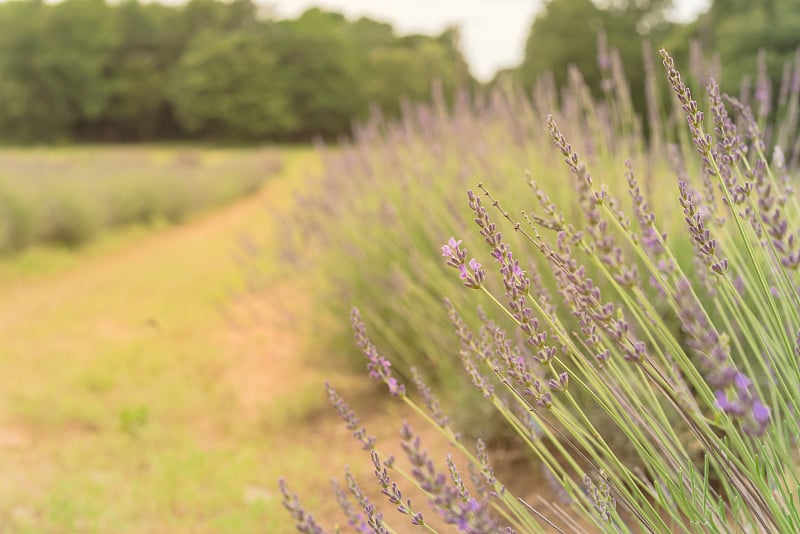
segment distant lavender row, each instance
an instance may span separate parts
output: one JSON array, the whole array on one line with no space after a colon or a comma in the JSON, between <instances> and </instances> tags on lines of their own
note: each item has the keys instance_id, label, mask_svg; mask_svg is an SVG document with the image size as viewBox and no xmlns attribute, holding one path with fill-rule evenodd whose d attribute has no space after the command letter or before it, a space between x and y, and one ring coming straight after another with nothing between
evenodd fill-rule
<instances>
[{"instance_id":1,"label":"distant lavender row","mask_svg":"<svg viewBox=\"0 0 800 534\"><path fill-rule=\"evenodd\" d=\"M657 146L639 153L633 136L620 196L594 178L604 160L584 157L587 146L565 132L559 117L549 116L543 129L566 165L577 202L554 201L542 188L534 187L526 211L512 211L495 176L467 191L465 202L472 219L469 227L441 237L436 256L469 302L490 308L476 314L477 330L465 322L465 307L446 300L447 316L458 341L440 356L457 362L492 419L508 426L554 487L559 500L523 500L495 476L484 441L473 444L450 422L465 406L445 410L418 371L411 372L415 395L372 337L357 308L350 313L353 331L370 375L439 430L463 459L462 464L430 457L416 431L400 423L403 459L389 456L346 403L346 395L327 385L330 399L372 461L382 507L349 476L347 491L337 486L337 500L354 532L388 533L409 525L432 532L496 533L591 532L627 533L766 532L780 534L800 533L800 424L800 205L794 192L796 177L787 165L786 144L769 144L757 117L739 99L724 96L714 80L693 94L666 51L660 51L686 143L662 147L674 166L649 193L642 191L639 177L658 167ZM326 533L281 480L284 503L300 532ZM663 219L656 204L672 206L674 219ZM391 329L391 318L378 317L378 324ZM542 271L553 279L553 285L541 283ZM461 473L469 473L473 484L467 486ZM466 247L467 234L480 239ZM593 138L599 144L620 138Z\"/></svg>"},{"instance_id":2,"label":"distant lavender row","mask_svg":"<svg viewBox=\"0 0 800 534\"><path fill-rule=\"evenodd\" d=\"M158 222L179 222L193 213L227 202L256 191L280 166L278 155L271 151L253 150L152 149L148 148L81 148L77 149L53 149L5 150L0 152L0 254L17 252L35 244L44 243L75 246L86 242L108 228Z\"/></svg>"}]
</instances>

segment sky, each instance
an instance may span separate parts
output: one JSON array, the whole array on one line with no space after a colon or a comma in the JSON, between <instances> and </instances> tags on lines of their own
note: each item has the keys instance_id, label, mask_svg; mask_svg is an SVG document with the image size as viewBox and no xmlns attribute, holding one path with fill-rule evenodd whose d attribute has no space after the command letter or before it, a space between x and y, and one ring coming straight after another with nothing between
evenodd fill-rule
<instances>
[{"instance_id":1,"label":"sky","mask_svg":"<svg viewBox=\"0 0 800 534\"><path fill-rule=\"evenodd\" d=\"M463 50L474 74L478 79L489 80L498 69L517 65L521 62L525 42L532 20L541 4L540 0L273 0L279 16L293 17L314 6L340 12L352 18L364 16L392 23L398 33L437 33L449 25L457 24L461 29ZM689 20L708 6L710 0L675 0L676 10L673 18L677 20Z\"/></svg>"}]
</instances>

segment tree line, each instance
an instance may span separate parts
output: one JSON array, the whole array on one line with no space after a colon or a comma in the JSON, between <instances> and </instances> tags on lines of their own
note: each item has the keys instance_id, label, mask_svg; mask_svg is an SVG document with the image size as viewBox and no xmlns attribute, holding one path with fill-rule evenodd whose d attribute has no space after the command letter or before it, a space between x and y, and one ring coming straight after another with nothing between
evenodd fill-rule
<instances>
[{"instance_id":1,"label":"tree line","mask_svg":"<svg viewBox=\"0 0 800 534\"><path fill-rule=\"evenodd\" d=\"M365 18L351 22L340 14L311 9L293 20L276 20L251 0L193 0L178 6L127 0L114 4L101 0L67 0L55 4L37 0L23 0L0 3L0 138L10 142L75 140L82 141L124 141L198 139L224 141L275 140L280 141L305 140L314 135L333 136L348 132L352 120L366 117L373 102L391 115L398 111L400 99L426 99L435 80L441 82L445 95L473 82L459 47L459 34L455 27L435 36L417 35L398 36L391 25Z\"/></svg>"},{"instance_id":2,"label":"tree line","mask_svg":"<svg viewBox=\"0 0 800 534\"><path fill-rule=\"evenodd\" d=\"M351 21L338 13L312 9L293 19L277 20L269 10L249 0L192 0L180 6L129 0L111 3L105 0L65 0L56 4L37 0L18 0L0 3L0 140L10 143L76 141L102 142L183 140L231 141L305 141L314 136L334 137L349 133L353 121L366 118L374 105L389 117L399 114L402 101L428 101L434 83L440 84L443 95L451 96L460 88L479 89L461 52L459 31L454 26L437 35L398 35L392 25L366 18ZM727 65L722 88L734 94L743 75L754 70L759 49L766 49L760 66L773 91L779 91L784 66L800 43L800 0L713 0L707 13L688 24L671 23L667 16L672 0L546 0L531 27L521 65L498 74L494 82L508 78L529 89L547 72L559 87L568 83L568 64L576 65L590 88L601 96L604 80L611 75L610 60L617 60L632 88L632 104L641 111L644 107L643 41L667 46L679 61L707 62L704 71L714 73L713 65ZM699 59L691 42L718 53L718 60Z\"/></svg>"},{"instance_id":3,"label":"tree line","mask_svg":"<svg viewBox=\"0 0 800 534\"><path fill-rule=\"evenodd\" d=\"M757 98L756 91L768 91L770 95L759 95L765 100L775 100L792 85L800 86L800 59L797 55L800 44L800 0L712 0L707 10L689 23L672 23L667 16L674 6L672 0L547 0L533 22L526 45L524 60L518 67L498 74L498 78L510 78L529 89L544 75L551 76L558 88L569 84L569 65L575 65L588 85L598 97L602 96L604 83L615 75L611 63L616 61L630 86L632 103L638 112L644 114L646 93L644 53L656 60L658 47L666 47L684 69L694 92L703 92L709 77L714 77L725 92L746 98Z\"/></svg>"}]
</instances>

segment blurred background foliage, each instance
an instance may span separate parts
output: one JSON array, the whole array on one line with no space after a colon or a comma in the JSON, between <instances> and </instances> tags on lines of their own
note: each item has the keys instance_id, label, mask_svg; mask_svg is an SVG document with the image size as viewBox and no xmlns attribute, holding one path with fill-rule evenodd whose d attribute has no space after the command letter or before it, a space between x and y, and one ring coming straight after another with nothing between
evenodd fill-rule
<instances>
[{"instance_id":1,"label":"blurred background foliage","mask_svg":"<svg viewBox=\"0 0 800 534\"><path fill-rule=\"evenodd\" d=\"M349 21L339 14L312 9L293 20L275 20L269 11L248 0L193 0L183 5L166 5L129 0L113 4L100 0L68 0L54 5L37 0L21 0L0 4L0 75L0 137L10 142L211 140L229 142L306 140L315 135L332 137L348 133L352 120L366 117L371 102L395 111L399 98L427 99L435 79L450 91L474 83L459 48L459 31L450 28L438 36L397 36L390 25L366 19Z\"/></svg>"},{"instance_id":2,"label":"blurred background foliage","mask_svg":"<svg viewBox=\"0 0 800 534\"><path fill-rule=\"evenodd\" d=\"M400 116L402 102L429 102L433 84L441 87L440 94L449 99L459 89L477 90L510 79L530 90L540 77L551 74L558 88L568 84L568 65L576 65L596 97L602 94L605 73L598 59L598 34L606 34L608 50L617 50L620 66L631 85L633 106L640 112L644 109L643 41L667 46L681 62L690 60L694 49L715 50L714 65L726 65L717 75L726 91L736 93L743 75L752 71L759 48L767 49L765 61L774 93L780 90L783 65L800 43L800 3L796 0L713 0L707 12L688 24L669 21L670 0L548 0L532 23L522 64L482 83L473 78L461 49L459 30L454 26L437 35L399 35L390 24L366 18L350 20L337 13L312 8L294 19L278 19L270 8L247 0L192 0L179 6L128 0L112 3L101 0L66 0L55 4L37 0L17 0L0 4L0 140L10 143L196 140L233 143L265 141L306 141L318 135L333 140L350 133L353 122L365 119L374 108L391 118Z\"/></svg>"}]
</instances>

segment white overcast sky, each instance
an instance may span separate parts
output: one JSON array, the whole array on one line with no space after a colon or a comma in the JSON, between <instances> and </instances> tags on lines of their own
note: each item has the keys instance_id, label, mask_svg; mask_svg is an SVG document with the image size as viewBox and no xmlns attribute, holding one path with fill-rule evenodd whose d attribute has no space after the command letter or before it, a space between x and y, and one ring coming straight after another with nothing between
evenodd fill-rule
<instances>
[{"instance_id":1,"label":"white overcast sky","mask_svg":"<svg viewBox=\"0 0 800 534\"><path fill-rule=\"evenodd\" d=\"M525 40L533 18L541 4L541 0L273 0L278 16L293 17L314 6L341 12L352 18L364 16L392 23L398 33L436 33L448 25L457 24L462 30L462 45L474 75L482 79L490 79L498 69L516 65L521 61ZM688 20L708 7L710 0L675 0L676 10L674 18L678 20Z\"/></svg>"}]
</instances>

